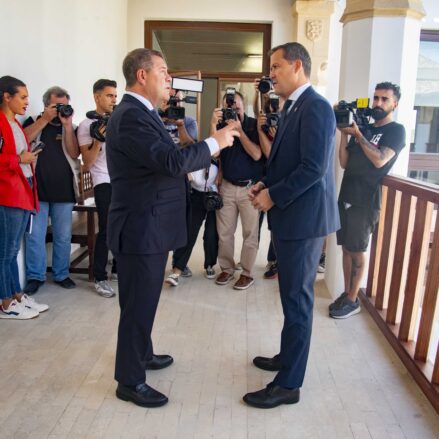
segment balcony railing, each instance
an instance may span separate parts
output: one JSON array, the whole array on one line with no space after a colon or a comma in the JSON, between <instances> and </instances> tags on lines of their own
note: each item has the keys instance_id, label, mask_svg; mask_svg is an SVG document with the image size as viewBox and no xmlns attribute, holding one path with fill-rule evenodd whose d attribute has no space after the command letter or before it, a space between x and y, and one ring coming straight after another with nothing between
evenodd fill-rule
<instances>
[{"instance_id":1,"label":"balcony railing","mask_svg":"<svg viewBox=\"0 0 439 439\"><path fill-rule=\"evenodd\" d=\"M413 376L436 410L439 414L439 352L435 328L439 281L439 221L436 214L439 203L439 190L437 186L411 179L389 176L384 178L382 207L380 220L372 238L367 290L361 294L363 302L407 368Z\"/></svg>"}]
</instances>

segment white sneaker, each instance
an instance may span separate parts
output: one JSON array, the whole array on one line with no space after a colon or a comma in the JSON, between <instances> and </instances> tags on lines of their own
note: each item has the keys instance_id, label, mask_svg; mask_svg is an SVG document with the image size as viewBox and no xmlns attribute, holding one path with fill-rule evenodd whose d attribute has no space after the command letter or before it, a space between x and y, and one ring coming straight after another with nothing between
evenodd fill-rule
<instances>
[{"instance_id":1,"label":"white sneaker","mask_svg":"<svg viewBox=\"0 0 439 439\"><path fill-rule=\"evenodd\" d=\"M111 273L110 277L110 281L114 282L118 282L118 274L116 273Z\"/></svg>"},{"instance_id":2,"label":"white sneaker","mask_svg":"<svg viewBox=\"0 0 439 439\"><path fill-rule=\"evenodd\" d=\"M216 273L213 267L212 266L208 266L205 270L205 277L208 279L214 279L216 277Z\"/></svg>"},{"instance_id":3,"label":"white sneaker","mask_svg":"<svg viewBox=\"0 0 439 439\"><path fill-rule=\"evenodd\" d=\"M108 298L115 296L115 293L113 289L110 285L107 280L102 280L104 281L95 281L95 288L98 294L103 297Z\"/></svg>"},{"instance_id":4,"label":"white sneaker","mask_svg":"<svg viewBox=\"0 0 439 439\"><path fill-rule=\"evenodd\" d=\"M168 278L164 281L170 285L175 287L178 286L179 282L179 275L175 273L172 273L167 277Z\"/></svg>"},{"instance_id":5,"label":"white sneaker","mask_svg":"<svg viewBox=\"0 0 439 439\"><path fill-rule=\"evenodd\" d=\"M43 304L36 302L34 298L30 297L26 294L23 294L20 303L24 304L26 308L32 309L37 311L41 313L49 309L49 307L47 304Z\"/></svg>"},{"instance_id":6,"label":"white sneaker","mask_svg":"<svg viewBox=\"0 0 439 439\"><path fill-rule=\"evenodd\" d=\"M5 319L16 319L20 320L31 319L39 316L39 312L35 309L27 308L23 303L19 302L15 299L8 305L10 306L6 309L2 307L4 306L0 306L0 318Z\"/></svg>"}]
</instances>

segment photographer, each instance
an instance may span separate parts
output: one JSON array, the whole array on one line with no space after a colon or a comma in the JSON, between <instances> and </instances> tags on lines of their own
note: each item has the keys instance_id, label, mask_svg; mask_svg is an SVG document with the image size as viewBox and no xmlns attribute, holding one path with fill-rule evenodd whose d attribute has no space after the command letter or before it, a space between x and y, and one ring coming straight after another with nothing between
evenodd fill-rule
<instances>
[{"instance_id":1,"label":"photographer","mask_svg":"<svg viewBox=\"0 0 439 439\"><path fill-rule=\"evenodd\" d=\"M72 122L73 110L69 104L70 96L65 89L56 86L48 89L43 95L44 111L40 116L27 118L23 126L29 141L45 145L44 149L39 153L36 165L36 176L40 211L35 215L31 234L26 234L26 272L27 284L23 292L30 294L35 294L46 279L47 262L46 253L46 235L49 215L51 219L53 239L52 270L54 282L64 288L69 289L76 286L69 276L72 223L72 209L79 193L78 178L80 163L78 159L79 149L75 132L75 128Z\"/></svg>"},{"instance_id":2,"label":"photographer","mask_svg":"<svg viewBox=\"0 0 439 439\"><path fill-rule=\"evenodd\" d=\"M116 294L108 281L106 268L108 261L108 248L106 242L106 237L108 210L111 202L111 187L106 158L105 132L108 119L116 104L117 94L117 82L107 79L99 79L93 86L93 94L96 105L96 111L87 113L88 116L101 117L92 119L88 117L79 124L78 131L78 140L83 161L90 171L92 176L95 202L97 210L99 229L95 246L93 268L95 287L98 294L104 297L111 297ZM111 280L117 280L117 275L116 261L113 257Z\"/></svg>"},{"instance_id":3,"label":"photographer","mask_svg":"<svg viewBox=\"0 0 439 439\"><path fill-rule=\"evenodd\" d=\"M254 281L252 274L258 248L259 212L254 209L247 195L248 189L263 177L264 161L259 142L256 119L247 116L244 112L244 99L241 93L237 92L233 89L229 89L223 99L223 109L217 108L213 111L211 122L211 133L215 133L219 125L230 125L236 128L240 134L240 138L235 140L232 147L227 150L221 151L220 159L221 163L219 180L221 184L220 192L223 199L224 207L217 211L217 227L219 238L219 246L218 259L222 271L215 280L218 285L227 285L234 277L235 264L234 259L234 245L238 214L241 218L243 241L240 263L243 269L241 276L234 285L235 289L243 290L252 285Z\"/></svg>"},{"instance_id":4,"label":"photographer","mask_svg":"<svg viewBox=\"0 0 439 439\"><path fill-rule=\"evenodd\" d=\"M159 113L166 129L177 146L183 147L196 142L198 137L198 128L196 120L189 116L186 116L181 119L172 119L167 116L167 113L170 107L169 101L165 100L160 106ZM171 98L174 98L178 100L175 105L178 108L182 108L182 102L185 97L184 92L171 89Z\"/></svg>"},{"instance_id":5,"label":"photographer","mask_svg":"<svg viewBox=\"0 0 439 439\"><path fill-rule=\"evenodd\" d=\"M405 143L405 130L403 126L393 121L393 112L397 107L401 95L399 86L388 82L377 84L375 89L371 114L375 122L364 127L361 132L356 122L346 128L339 128L341 135L339 154L340 166L345 169L341 185L338 203L341 224L341 228L337 233L337 243L342 246L343 254L343 267L345 286L345 290L329 307L329 314L332 318L343 319L360 312L360 306L358 294L365 267L365 252L368 246L370 236L378 222L381 204L381 180L390 171Z\"/></svg>"}]
</instances>

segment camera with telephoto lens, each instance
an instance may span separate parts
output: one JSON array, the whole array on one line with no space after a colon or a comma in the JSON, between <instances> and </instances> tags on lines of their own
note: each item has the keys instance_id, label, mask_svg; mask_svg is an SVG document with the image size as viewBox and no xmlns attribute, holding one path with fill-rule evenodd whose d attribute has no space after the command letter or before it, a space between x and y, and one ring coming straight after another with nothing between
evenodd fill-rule
<instances>
[{"instance_id":1,"label":"camera with telephoto lens","mask_svg":"<svg viewBox=\"0 0 439 439\"><path fill-rule=\"evenodd\" d=\"M74 111L71 105L58 103L58 104L54 105L56 106L56 109L59 115L65 118L72 116L72 115Z\"/></svg>"},{"instance_id":2,"label":"camera with telephoto lens","mask_svg":"<svg viewBox=\"0 0 439 439\"><path fill-rule=\"evenodd\" d=\"M225 101L226 107L221 109L222 113L222 119L217 125L217 129L221 129L227 125L226 121L231 120L237 120L237 113L233 110L233 106L235 101L235 97L236 89L234 88L226 88Z\"/></svg>"},{"instance_id":3,"label":"camera with telephoto lens","mask_svg":"<svg viewBox=\"0 0 439 439\"><path fill-rule=\"evenodd\" d=\"M95 139L101 142L105 142L105 135L100 132L100 129L107 126L110 117L110 113L101 114L95 111L88 111L86 114L86 118L94 120L90 126L90 136Z\"/></svg>"},{"instance_id":4,"label":"camera with telephoto lens","mask_svg":"<svg viewBox=\"0 0 439 439\"><path fill-rule=\"evenodd\" d=\"M338 103L334 108L334 112L337 126L339 128L346 128L351 126L354 121L362 133L366 134L370 122L371 110L369 106L369 98L359 98L356 100L349 103L343 100Z\"/></svg>"},{"instance_id":5,"label":"camera with telephoto lens","mask_svg":"<svg viewBox=\"0 0 439 439\"><path fill-rule=\"evenodd\" d=\"M179 107L177 103L182 102L193 104L197 104L197 97L193 96L186 96L181 99L177 97L178 90L176 95L170 97L167 104L168 108L164 111L160 109L158 111L160 117L165 118L172 120L177 120L185 118L185 107Z\"/></svg>"},{"instance_id":6,"label":"camera with telephoto lens","mask_svg":"<svg viewBox=\"0 0 439 439\"><path fill-rule=\"evenodd\" d=\"M267 103L268 111L266 114L266 124L262 125L262 129L265 134L269 134L269 128L272 127L277 128L279 123L280 118L279 105L279 97L273 93L270 95Z\"/></svg>"},{"instance_id":7,"label":"camera with telephoto lens","mask_svg":"<svg viewBox=\"0 0 439 439\"><path fill-rule=\"evenodd\" d=\"M273 87L273 84L271 78L267 76L263 76L260 80L260 81L258 85L258 89L260 93L265 94L269 92Z\"/></svg>"},{"instance_id":8,"label":"camera with telephoto lens","mask_svg":"<svg viewBox=\"0 0 439 439\"><path fill-rule=\"evenodd\" d=\"M216 191L208 190L210 191L204 193L204 206L207 212L208 211L212 211L221 209L223 206L223 201L221 196Z\"/></svg>"}]
</instances>

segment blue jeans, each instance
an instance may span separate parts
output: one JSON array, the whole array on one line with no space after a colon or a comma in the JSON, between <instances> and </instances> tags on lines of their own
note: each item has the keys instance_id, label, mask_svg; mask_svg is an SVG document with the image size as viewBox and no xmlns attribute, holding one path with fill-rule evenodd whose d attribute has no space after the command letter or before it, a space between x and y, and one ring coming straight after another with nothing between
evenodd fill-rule
<instances>
[{"instance_id":1,"label":"blue jeans","mask_svg":"<svg viewBox=\"0 0 439 439\"><path fill-rule=\"evenodd\" d=\"M14 294L22 291L19 281L18 267L17 262L17 257L24 234L29 220L30 212L26 210L4 206L0 206L0 299L10 299Z\"/></svg>"},{"instance_id":2,"label":"blue jeans","mask_svg":"<svg viewBox=\"0 0 439 439\"><path fill-rule=\"evenodd\" d=\"M52 267L53 277L54 281L61 281L65 279L69 276L70 257L71 251L72 215L73 203L56 203L40 201L40 210L35 217L34 220L31 234L26 234L26 278L45 281L46 277L47 264L46 245L45 241L48 223L48 218L50 215L53 239Z\"/></svg>"}]
</instances>

